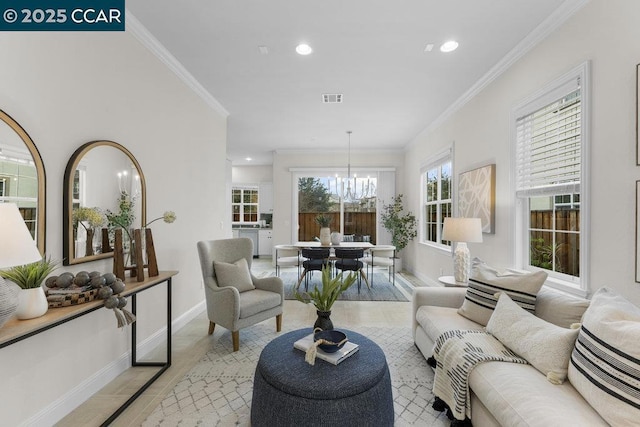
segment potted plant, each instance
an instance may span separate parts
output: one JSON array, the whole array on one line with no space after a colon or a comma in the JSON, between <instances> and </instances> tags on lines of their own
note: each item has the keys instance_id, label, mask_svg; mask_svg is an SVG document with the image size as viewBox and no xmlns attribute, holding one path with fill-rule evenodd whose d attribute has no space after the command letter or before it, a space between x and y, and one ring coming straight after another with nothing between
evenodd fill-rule
<instances>
[{"instance_id":1,"label":"potted plant","mask_svg":"<svg viewBox=\"0 0 640 427\"><path fill-rule=\"evenodd\" d=\"M320 214L315 217L316 223L321 226L320 233L320 239L321 245L326 246L331 245L331 232L329 226L332 221L332 217L324 214Z\"/></svg>"},{"instance_id":2,"label":"potted plant","mask_svg":"<svg viewBox=\"0 0 640 427\"><path fill-rule=\"evenodd\" d=\"M57 268L57 262L52 261L51 258L44 258L38 262L14 267L0 272L0 276L15 283L22 289L19 295L16 314L19 320L29 319L39 317L45 314L48 309L48 303L45 295L44 290L41 286L46 277Z\"/></svg>"},{"instance_id":3,"label":"potted plant","mask_svg":"<svg viewBox=\"0 0 640 427\"><path fill-rule=\"evenodd\" d=\"M77 257L94 255L93 241L95 229L105 224L105 217L98 208L79 207L73 209L73 217L72 215L74 231L77 233L78 225L81 225L84 229L86 233L85 255L76 254Z\"/></svg>"},{"instance_id":4,"label":"potted plant","mask_svg":"<svg viewBox=\"0 0 640 427\"><path fill-rule=\"evenodd\" d=\"M314 325L314 329L319 327L323 330L333 330L333 325L330 318L332 305L339 297L344 292L356 281L356 275L351 272L345 277L341 274L331 278L331 266L327 266L322 269L322 288L320 289L316 286L312 291L300 293L296 291L294 295L297 300L307 304L312 303L316 308L318 317Z\"/></svg>"},{"instance_id":5,"label":"potted plant","mask_svg":"<svg viewBox=\"0 0 640 427\"><path fill-rule=\"evenodd\" d=\"M396 247L397 252L402 251L417 235L416 227L417 223L415 216L410 212L405 213L402 199L404 195L400 194L392 199L392 203L388 205L383 205L381 216L382 224L387 231L392 235L392 245ZM399 266L397 270L402 270Z\"/></svg>"}]
</instances>

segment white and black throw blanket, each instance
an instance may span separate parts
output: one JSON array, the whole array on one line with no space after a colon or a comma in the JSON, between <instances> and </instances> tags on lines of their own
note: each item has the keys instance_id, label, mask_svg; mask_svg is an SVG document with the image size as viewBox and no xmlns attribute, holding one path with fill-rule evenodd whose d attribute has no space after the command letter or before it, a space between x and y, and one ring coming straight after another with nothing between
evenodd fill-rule
<instances>
[{"instance_id":1,"label":"white and black throw blanket","mask_svg":"<svg viewBox=\"0 0 640 427\"><path fill-rule=\"evenodd\" d=\"M450 415L456 420L463 421L471 418L470 402L468 398L469 393L468 378L472 370L477 364L488 361L500 361L524 364L529 363L524 359L518 356L490 334L484 331L458 330L451 330L440 335L435 344L433 356L429 361L432 366L435 361L435 374L433 390L434 395L445 403L450 411ZM441 410L448 409L442 404L438 409L434 403L434 409Z\"/></svg>"}]
</instances>

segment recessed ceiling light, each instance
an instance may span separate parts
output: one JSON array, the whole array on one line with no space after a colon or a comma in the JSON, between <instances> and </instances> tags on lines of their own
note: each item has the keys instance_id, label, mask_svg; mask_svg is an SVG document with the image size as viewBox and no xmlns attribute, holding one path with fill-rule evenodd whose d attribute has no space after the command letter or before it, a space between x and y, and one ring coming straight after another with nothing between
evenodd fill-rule
<instances>
[{"instance_id":1,"label":"recessed ceiling light","mask_svg":"<svg viewBox=\"0 0 640 427\"><path fill-rule=\"evenodd\" d=\"M312 49L309 45L305 44L299 44L296 48L296 52L301 55L307 55L311 53L312 53Z\"/></svg>"},{"instance_id":2,"label":"recessed ceiling light","mask_svg":"<svg viewBox=\"0 0 640 427\"><path fill-rule=\"evenodd\" d=\"M458 42L452 40L446 42L441 45L440 50L441 52L445 52L446 53L451 52L457 49L459 45Z\"/></svg>"},{"instance_id":3,"label":"recessed ceiling light","mask_svg":"<svg viewBox=\"0 0 640 427\"><path fill-rule=\"evenodd\" d=\"M245 160L248 161L252 161L252 158L250 157L246 157Z\"/></svg>"}]
</instances>

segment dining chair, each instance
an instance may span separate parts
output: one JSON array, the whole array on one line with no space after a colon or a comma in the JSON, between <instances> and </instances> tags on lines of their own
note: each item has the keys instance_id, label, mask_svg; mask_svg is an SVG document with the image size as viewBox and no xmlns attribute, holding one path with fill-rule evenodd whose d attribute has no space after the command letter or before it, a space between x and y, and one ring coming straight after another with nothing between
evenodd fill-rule
<instances>
[{"instance_id":1,"label":"dining chair","mask_svg":"<svg viewBox=\"0 0 640 427\"><path fill-rule=\"evenodd\" d=\"M304 248L301 250L303 270L295 289L298 289L304 277L305 283L305 290L308 291L308 279L307 274L316 271L322 271L323 268L330 265L330 249L326 248Z\"/></svg>"},{"instance_id":2,"label":"dining chair","mask_svg":"<svg viewBox=\"0 0 640 427\"><path fill-rule=\"evenodd\" d=\"M290 245L277 245L274 247L276 255L275 260L276 276L279 277L280 275L280 271L282 267L289 267L296 266L298 269L298 276L300 276L300 271L301 261L300 253L299 249L294 246Z\"/></svg>"},{"instance_id":3,"label":"dining chair","mask_svg":"<svg viewBox=\"0 0 640 427\"><path fill-rule=\"evenodd\" d=\"M211 336L217 323L232 332L233 351L239 351L239 330L275 316L277 333L281 330L284 296L284 286L282 280L277 277L256 278L250 271L253 254L253 242L249 237L217 240L199 241L197 246L205 287L205 299L209 324L208 334Z\"/></svg>"},{"instance_id":4,"label":"dining chair","mask_svg":"<svg viewBox=\"0 0 640 427\"><path fill-rule=\"evenodd\" d=\"M371 285L373 287L374 267L387 267L389 276L389 281L395 285L395 254L396 250L395 246L389 245L378 245L369 249L370 256L364 258L363 261L366 266L367 276L371 278ZM371 274L369 274L369 269L371 269Z\"/></svg>"},{"instance_id":5,"label":"dining chair","mask_svg":"<svg viewBox=\"0 0 640 427\"><path fill-rule=\"evenodd\" d=\"M363 263L361 260L364 256L364 250L360 248L335 248L335 256L334 267L336 270L347 271L353 271L357 273L358 277L358 292L360 292L361 284L361 279L364 278L368 288L369 286L369 282L363 271Z\"/></svg>"}]
</instances>

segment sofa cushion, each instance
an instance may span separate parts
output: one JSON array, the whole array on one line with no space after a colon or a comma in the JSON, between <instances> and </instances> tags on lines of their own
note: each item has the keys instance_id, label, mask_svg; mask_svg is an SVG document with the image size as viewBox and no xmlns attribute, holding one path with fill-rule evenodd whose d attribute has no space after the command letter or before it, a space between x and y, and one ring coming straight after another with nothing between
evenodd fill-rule
<instances>
[{"instance_id":1,"label":"sofa cushion","mask_svg":"<svg viewBox=\"0 0 640 427\"><path fill-rule=\"evenodd\" d=\"M232 286L237 288L239 292L243 292L255 289L246 259L242 258L232 264L216 261L214 261L214 269L217 281L220 287Z\"/></svg>"},{"instance_id":2,"label":"sofa cushion","mask_svg":"<svg viewBox=\"0 0 640 427\"><path fill-rule=\"evenodd\" d=\"M440 335L446 331L458 329L467 330L484 330L483 326L459 315L456 308L433 306L421 306L416 313L416 320L431 339L435 342Z\"/></svg>"},{"instance_id":3,"label":"sofa cushion","mask_svg":"<svg viewBox=\"0 0 640 427\"><path fill-rule=\"evenodd\" d=\"M278 307L281 303L281 297L278 293L257 289L240 293L240 309L239 318L244 319L272 308Z\"/></svg>"},{"instance_id":4,"label":"sofa cushion","mask_svg":"<svg viewBox=\"0 0 640 427\"><path fill-rule=\"evenodd\" d=\"M554 384L560 384L566 379L569 361L579 329L570 329L562 328L537 317L523 309L511 300L506 293L501 293L494 311L486 327L487 331L497 338L502 343L527 361L546 376L548 380Z\"/></svg>"},{"instance_id":5,"label":"sofa cushion","mask_svg":"<svg viewBox=\"0 0 640 427\"><path fill-rule=\"evenodd\" d=\"M497 302L496 294L501 291L506 292L515 303L534 314L535 310L536 296L547 277L547 273L542 271L531 273L522 273L510 270L499 271L482 263L475 263L472 270L466 295L463 304L458 313L482 325L486 325Z\"/></svg>"},{"instance_id":6,"label":"sofa cushion","mask_svg":"<svg viewBox=\"0 0 640 427\"><path fill-rule=\"evenodd\" d=\"M583 315L588 306L590 301L586 299L570 296L554 290L543 287L537 295L535 311L536 316L556 325L564 328L568 328L575 323L580 323Z\"/></svg>"},{"instance_id":7,"label":"sofa cushion","mask_svg":"<svg viewBox=\"0 0 640 427\"><path fill-rule=\"evenodd\" d=\"M486 362L477 366L469 376L469 385L477 397L501 425L510 427L525 426L587 426L591 427L608 425L571 385L568 381L560 385L554 385L548 382L542 374L532 366L500 362ZM472 404L472 418L474 409Z\"/></svg>"},{"instance_id":8,"label":"sofa cushion","mask_svg":"<svg viewBox=\"0 0 640 427\"><path fill-rule=\"evenodd\" d=\"M640 419L640 338L640 308L634 305L621 296L606 288L602 288L593 295L590 306L585 313L580 331L569 367L569 380L588 402L612 425L636 425Z\"/></svg>"}]
</instances>

